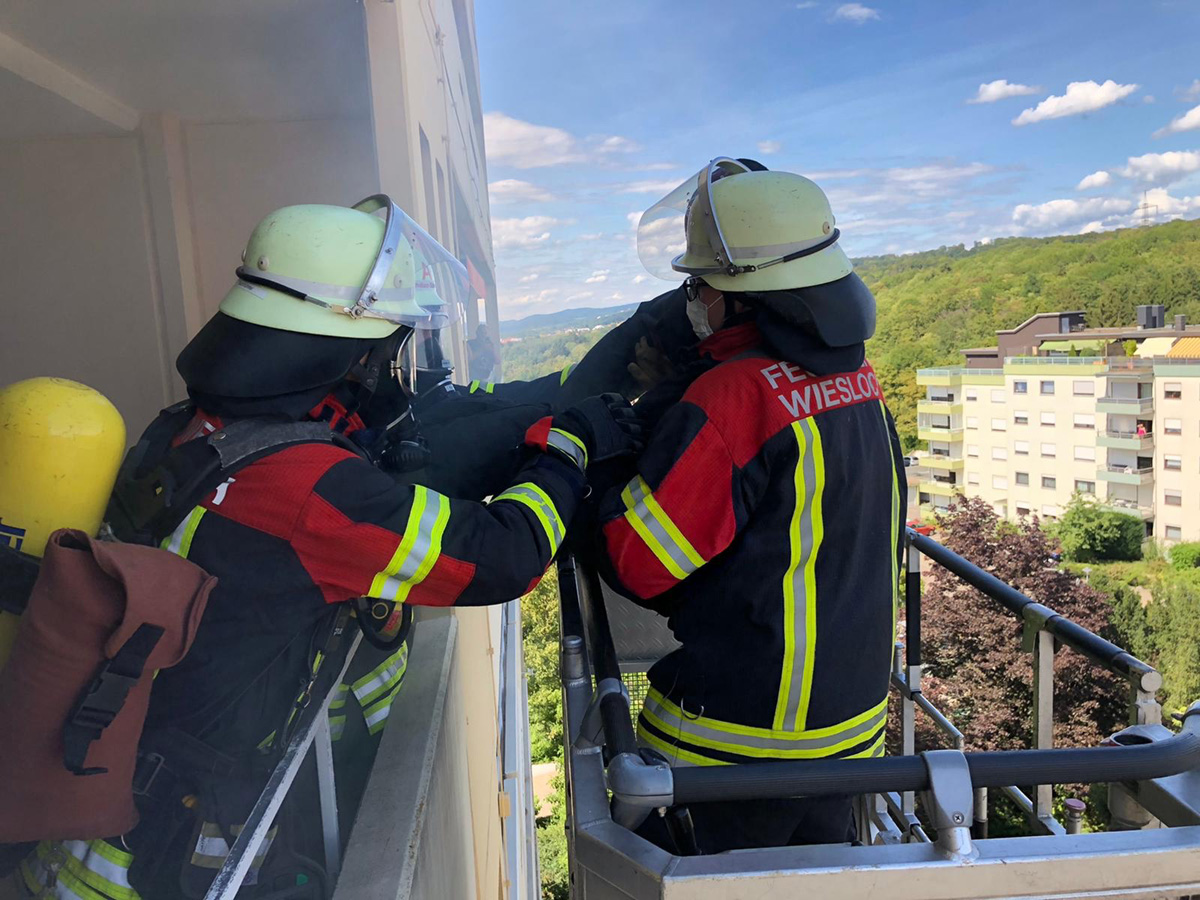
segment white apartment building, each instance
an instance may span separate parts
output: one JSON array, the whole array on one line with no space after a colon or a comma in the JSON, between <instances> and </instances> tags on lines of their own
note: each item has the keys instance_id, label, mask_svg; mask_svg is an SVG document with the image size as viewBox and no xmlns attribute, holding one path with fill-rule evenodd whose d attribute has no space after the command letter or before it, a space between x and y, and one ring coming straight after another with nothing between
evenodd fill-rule
<instances>
[{"instance_id":1,"label":"white apartment building","mask_svg":"<svg viewBox=\"0 0 1200 900\"><path fill-rule=\"evenodd\" d=\"M1140 332L1076 331L1073 342L1056 333L1033 348L1039 355L1006 357L999 368L965 367L919 370L916 381L926 388L926 398L918 404L918 436L927 443L930 478L919 486L921 503L934 508L948 506L956 492L989 501L1000 515L1057 518L1076 492L1094 496L1108 507L1144 520L1147 533L1164 542L1200 539L1200 341L1180 320L1174 329L1150 328ZM1112 356L1052 355L1074 343L1076 351L1120 353ZM1130 339L1139 344L1134 356L1124 355Z\"/></svg>"}]
</instances>

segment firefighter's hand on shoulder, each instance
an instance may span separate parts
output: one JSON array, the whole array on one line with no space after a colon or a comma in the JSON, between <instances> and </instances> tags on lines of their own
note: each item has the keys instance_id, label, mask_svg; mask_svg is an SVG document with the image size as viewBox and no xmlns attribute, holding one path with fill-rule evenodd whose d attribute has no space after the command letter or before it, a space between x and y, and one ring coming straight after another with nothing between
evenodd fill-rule
<instances>
[{"instance_id":1,"label":"firefighter's hand on shoulder","mask_svg":"<svg viewBox=\"0 0 1200 900\"><path fill-rule=\"evenodd\" d=\"M588 465L623 456L636 455L644 445L642 422L634 409L624 397L614 392L587 398L554 417L553 427L568 432L581 440L587 452Z\"/></svg>"},{"instance_id":2,"label":"firefighter's hand on shoulder","mask_svg":"<svg viewBox=\"0 0 1200 900\"><path fill-rule=\"evenodd\" d=\"M627 370L643 391L648 391L675 374L675 367L667 354L659 347L651 343L647 336L643 336L637 343L634 350L634 361L627 365Z\"/></svg>"}]
</instances>

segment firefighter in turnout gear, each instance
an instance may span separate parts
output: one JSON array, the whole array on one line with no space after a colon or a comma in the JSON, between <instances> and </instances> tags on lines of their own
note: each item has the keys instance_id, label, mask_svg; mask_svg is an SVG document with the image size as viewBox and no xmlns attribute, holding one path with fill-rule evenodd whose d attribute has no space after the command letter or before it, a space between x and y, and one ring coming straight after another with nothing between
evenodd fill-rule
<instances>
[{"instance_id":1,"label":"firefighter in turnout gear","mask_svg":"<svg viewBox=\"0 0 1200 900\"><path fill-rule=\"evenodd\" d=\"M866 757L882 755L906 490L898 437L863 345L874 329L874 299L842 250L829 202L817 184L794 173L750 171L733 159L718 159L644 216L642 241L652 237L665 205L683 213L672 220L687 231L686 251L672 260L674 270L688 274L688 311L707 367L658 423L629 483L606 495L601 511L606 578L622 592L664 615L681 647L655 663L638 723L639 741L677 767L774 760ZM698 851L852 840L854 831L849 798L698 804L690 808ZM667 832L667 819L651 816L643 833L664 846L686 852Z\"/></svg>"},{"instance_id":2,"label":"firefighter in turnout gear","mask_svg":"<svg viewBox=\"0 0 1200 900\"><path fill-rule=\"evenodd\" d=\"M631 411L613 398L594 398L534 424L516 478L486 504L456 499L424 486L403 483L380 467L412 389L392 376L412 330L428 325L430 311L419 303L418 265L433 269L444 296L454 300L463 267L382 194L351 207L291 206L271 213L252 233L234 284L215 315L183 350L177 364L192 400L168 409L151 425L122 468L108 515L117 537L161 545L219 578L187 657L155 679L133 785L142 822L126 835L41 844L20 869L25 890L40 897L167 900L203 896L276 762L352 601L389 605L399 619L405 606L473 606L517 599L535 585L557 551L586 486L586 466L638 448ZM353 673L330 716L357 716L355 728L375 733L382 728L408 662L404 646ZM314 827L282 816L239 895L311 896L296 886L319 879L288 832ZM154 529L164 519L162 484L186 485L191 461L248 441L260 449L239 469L180 513L179 525L164 535Z\"/></svg>"}]
</instances>

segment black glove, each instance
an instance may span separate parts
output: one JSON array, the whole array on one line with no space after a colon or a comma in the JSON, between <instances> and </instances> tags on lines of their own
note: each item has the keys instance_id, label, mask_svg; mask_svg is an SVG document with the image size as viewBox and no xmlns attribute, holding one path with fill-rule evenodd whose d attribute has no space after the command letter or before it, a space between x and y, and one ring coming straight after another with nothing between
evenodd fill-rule
<instances>
[{"instance_id":1,"label":"black glove","mask_svg":"<svg viewBox=\"0 0 1200 900\"><path fill-rule=\"evenodd\" d=\"M619 394L608 393L584 399L575 406L554 416L552 426L572 434L582 441L587 451L589 465L616 457L636 454L644 447L642 422L627 400Z\"/></svg>"}]
</instances>

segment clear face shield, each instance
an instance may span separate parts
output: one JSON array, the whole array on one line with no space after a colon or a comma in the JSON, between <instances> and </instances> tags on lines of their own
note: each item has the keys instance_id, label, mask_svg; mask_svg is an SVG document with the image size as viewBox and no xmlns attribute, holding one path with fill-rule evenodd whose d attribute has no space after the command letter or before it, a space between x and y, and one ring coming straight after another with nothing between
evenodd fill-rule
<instances>
[{"instance_id":1,"label":"clear face shield","mask_svg":"<svg viewBox=\"0 0 1200 900\"><path fill-rule=\"evenodd\" d=\"M748 166L731 158L717 157L694 176L686 180L645 212L639 223L637 239L639 256L647 271L659 278L675 281L680 273L698 277L719 274L733 276L777 265L820 252L835 243L841 234L836 228L826 237L815 243L744 247L732 246L728 243L713 200L713 186L722 178L752 171Z\"/></svg>"}]
</instances>

